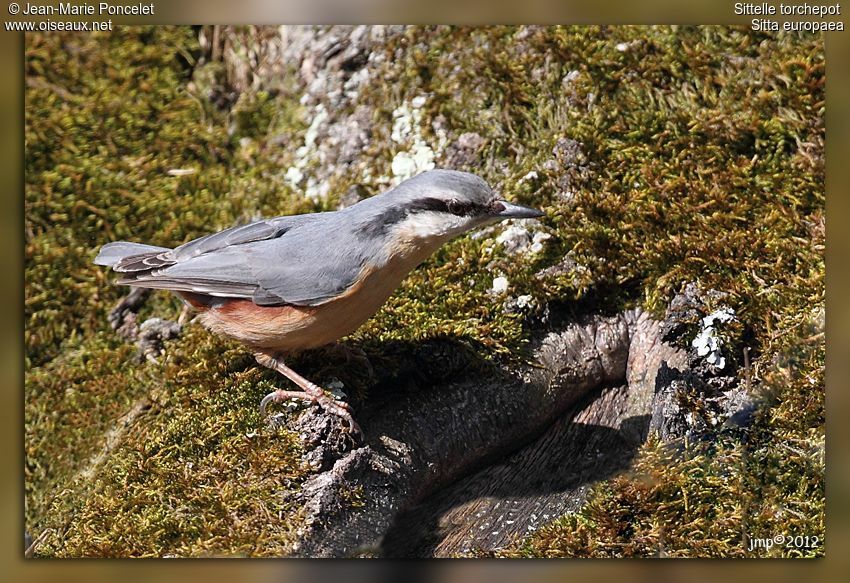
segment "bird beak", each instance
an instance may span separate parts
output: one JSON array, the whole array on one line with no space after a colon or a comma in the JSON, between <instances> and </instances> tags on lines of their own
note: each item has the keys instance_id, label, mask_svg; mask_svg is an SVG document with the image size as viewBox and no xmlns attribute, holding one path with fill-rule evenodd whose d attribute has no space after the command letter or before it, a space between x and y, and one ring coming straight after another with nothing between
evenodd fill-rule
<instances>
[{"instance_id":1,"label":"bird beak","mask_svg":"<svg viewBox=\"0 0 850 583\"><path fill-rule=\"evenodd\" d=\"M529 207L513 204L503 200L499 200L496 204L505 208L497 213L496 216L503 219L512 218L536 218L544 216L545 213L539 210Z\"/></svg>"}]
</instances>

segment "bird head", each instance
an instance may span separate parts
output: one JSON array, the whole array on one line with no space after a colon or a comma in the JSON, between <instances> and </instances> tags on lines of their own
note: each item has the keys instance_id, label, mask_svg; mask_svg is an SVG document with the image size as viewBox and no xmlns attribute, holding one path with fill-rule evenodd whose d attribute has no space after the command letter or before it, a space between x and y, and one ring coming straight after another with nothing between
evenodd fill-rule
<instances>
[{"instance_id":1,"label":"bird head","mask_svg":"<svg viewBox=\"0 0 850 583\"><path fill-rule=\"evenodd\" d=\"M375 214L372 226L384 232L391 232L408 240L441 242L478 227L511 218L540 218L544 213L538 210L508 202L496 194L484 180L470 173L448 170L432 170L420 174L402 183L392 190L369 200L379 212Z\"/></svg>"}]
</instances>

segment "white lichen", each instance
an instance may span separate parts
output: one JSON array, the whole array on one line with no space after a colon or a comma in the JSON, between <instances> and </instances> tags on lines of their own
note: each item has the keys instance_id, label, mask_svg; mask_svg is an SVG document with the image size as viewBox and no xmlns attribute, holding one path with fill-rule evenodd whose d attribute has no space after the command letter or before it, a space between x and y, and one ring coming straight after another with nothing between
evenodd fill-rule
<instances>
[{"instance_id":1,"label":"white lichen","mask_svg":"<svg viewBox=\"0 0 850 583\"><path fill-rule=\"evenodd\" d=\"M304 135L304 144L296 150L293 163L287 170L285 174L285 179L294 189L300 186L305 177L304 171L316 152L316 145L322 128L325 124L329 116L323 104L319 103L315 108L311 123ZM321 196L318 192L319 190L315 184L311 186L309 182L304 194L314 200Z\"/></svg>"},{"instance_id":2,"label":"white lichen","mask_svg":"<svg viewBox=\"0 0 850 583\"><path fill-rule=\"evenodd\" d=\"M423 114L422 110L428 99L424 96L417 96L408 103L404 103L393 111L393 127L390 138L396 143L408 147L396 153L390 165L394 183L398 183L420 173L435 168L436 153L424 139L421 128ZM438 137L441 144L438 149L442 147L442 143L448 138L444 135L440 136L438 131Z\"/></svg>"},{"instance_id":3,"label":"white lichen","mask_svg":"<svg viewBox=\"0 0 850 583\"><path fill-rule=\"evenodd\" d=\"M724 307L703 318L701 331L692 342L692 346L697 349L697 354L705 358L708 363L719 369L725 368L726 361L722 354L722 339L717 335L716 325L726 323L734 319L735 313L733 309Z\"/></svg>"},{"instance_id":4,"label":"white lichen","mask_svg":"<svg viewBox=\"0 0 850 583\"><path fill-rule=\"evenodd\" d=\"M345 96L348 100L353 101L359 97L360 89L368 84L370 78L369 67L365 67L354 72L348 80L343 85Z\"/></svg>"},{"instance_id":5,"label":"white lichen","mask_svg":"<svg viewBox=\"0 0 850 583\"><path fill-rule=\"evenodd\" d=\"M544 242L552 238L550 234L540 231L542 232L537 232L533 235L530 250L531 254L536 254L542 252L544 248Z\"/></svg>"},{"instance_id":6,"label":"white lichen","mask_svg":"<svg viewBox=\"0 0 850 583\"><path fill-rule=\"evenodd\" d=\"M563 78L562 83L564 85L568 85L580 76L580 72L577 70L572 70Z\"/></svg>"},{"instance_id":7,"label":"white lichen","mask_svg":"<svg viewBox=\"0 0 850 583\"><path fill-rule=\"evenodd\" d=\"M292 166L286 171L285 178L293 187L298 185L304 177L302 170L296 166Z\"/></svg>"},{"instance_id":8,"label":"white lichen","mask_svg":"<svg viewBox=\"0 0 850 583\"><path fill-rule=\"evenodd\" d=\"M544 243L553 237L548 233L533 229L540 228L541 224L537 221L526 221L521 223L517 222L509 225L496 239L496 242L502 245L506 253L510 255L521 254L527 255L540 253L545 247Z\"/></svg>"},{"instance_id":9,"label":"white lichen","mask_svg":"<svg viewBox=\"0 0 850 583\"><path fill-rule=\"evenodd\" d=\"M532 170L519 179L518 184L524 183L524 182L536 180L539 176L537 171L533 170Z\"/></svg>"},{"instance_id":10,"label":"white lichen","mask_svg":"<svg viewBox=\"0 0 850 583\"><path fill-rule=\"evenodd\" d=\"M391 139L397 143L402 143L406 141L414 135L414 129L421 121L421 111L413 108L408 103L404 103L393 111L393 128L391 134Z\"/></svg>"},{"instance_id":11,"label":"white lichen","mask_svg":"<svg viewBox=\"0 0 850 583\"><path fill-rule=\"evenodd\" d=\"M523 309L528 307L534 305L534 300L533 296L529 295L521 295L516 298L516 304L518 308Z\"/></svg>"},{"instance_id":12,"label":"white lichen","mask_svg":"<svg viewBox=\"0 0 850 583\"><path fill-rule=\"evenodd\" d=\"M318 104L316 108L312 121L305 134L305 144L302 148L307 152L315 146L319 133L320 128L324 124L328 117L328 114L323 104Z\"/></svg>"},{"instance_id":13,"label":"white lichen","mask_svg":"<svg viewBox=\"0 0 850 583\"><path fill-rule=\"evenodd\" d=\"M432 170L435 166L435 154L426 143L414 143L410 151L402 151L397 153L394 157L391 165L391 169L394 177L400 181L404 180L427 170Z\"/></svg>"},{"instance_id":14,"label":"white lichen","mask_svg":"<svg viewBox=\"0 0 850 583\"><path fill-rule=\"evenodd\" d=\"M420 110L426 103L428 99L424 96L421 95L414 98L411 102L411 106L416 110Z\"/></svg>"},{"instance_id":15,"label":"white lichen","mask_svg":"<svg viewBox=\"0 0 850 583\"><path fill-rule=\"evenodd\" d=\"M315 177L310 177L304 190L304 195L311 200L318 202L326 198L329 193L330 186L328 182L326 181L319 182Z\"/></svg>"},{"instance_id":16,"label":"white lichen","mask_svg":"<svg viewBox=\"0 0 850 583\"><path fill-rule=\"evenodd\" d=\"M509 284L508 279L504 276L496 276L493 280L489 293L496 294L502 294L506 292L508 288Z\"/></svg>"}]
</instances>

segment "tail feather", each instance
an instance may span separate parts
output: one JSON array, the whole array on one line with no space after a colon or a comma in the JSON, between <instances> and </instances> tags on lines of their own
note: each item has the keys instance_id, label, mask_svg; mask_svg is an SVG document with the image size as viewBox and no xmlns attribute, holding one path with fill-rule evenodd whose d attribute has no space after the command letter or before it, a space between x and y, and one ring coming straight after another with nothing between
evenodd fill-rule
<instances>
[{"instance_id":1,"label":"tail feather","mask_svg":"<svg viewBox=\"0 0 850 583\"><path fill-rule=\"evenodd\" d=\"M95 264L113 267L124 260L129 258L147 255L154 255L171 250L168 248L123 241L119 241L106 244L101 249L94 261Z\"/></svg>"}]
</instances>

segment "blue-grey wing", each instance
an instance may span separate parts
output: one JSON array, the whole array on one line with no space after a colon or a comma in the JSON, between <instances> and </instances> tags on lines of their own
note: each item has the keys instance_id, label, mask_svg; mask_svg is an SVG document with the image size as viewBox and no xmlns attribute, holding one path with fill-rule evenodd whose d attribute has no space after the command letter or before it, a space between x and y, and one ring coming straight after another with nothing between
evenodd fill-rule
<instances>
[{"instance_id":1,"label":"blue-grey wing","mask_svg":"<svg viewBox=\"0 0 850 583\"><path fill-rule=\"evenodd\" d=\"M174 249L171 253L171 258L178 261L227 248L231 246L278 238L293 228L321 219L323 214L308 214L277 217L227 229L223 231L190 241Z\"/></svg>"},{"instance_id":2,"label":"blue-grey wing","mask_svg":"<svg viewBox=\"0 0 850 583\"><path fill-rule=\"evenodd\" d=\"M104 245L95 261L96 264L111 265L116 272L131 272L148 271L155 268L162 268L179 263L198 256L222 250L230 246L277 238L293 228L316 219L322 214L283 216L234 227L190 241L173 249L153 248L157 253L145 252L144 246L121 241ZM131 251L136 248L140 248L137 253Z\"/></svg>"},{"instance_id":3,"label":"blue-grey wing","mask_svg":"<svg viewBox=\"0 0 850 583\"><path fill-rule=\"evenodd\" d=\"M282 302L297 305L317 305L338 297L353 285L361 275L364 264L364 255L344 245L345 237L331 239L334 235L318 231L298 232L298 237L286 237L257 246L257 253L250 261L259 286L252 299L259 305L274 305Z\"/></svg>"},{"instance_id":4,"label":"blue-grey wing","mask_svg":"<svg viewBox=\"0 0 850 583\"><path fill-rule=\"evenodd\" d=\"M342 225L327 213L280 217L230 229L191 241L172 250L125 257L114 264L113 269L126 275L118 283L122 284L197 293L217 297L250 299L259 305L317 305L336 297L350 287L358 278L362 267L361 254L347 252L345 246L328 245L328 235ZM100 255L112 253L106 245Z\"/></svg>"}]
</instances>

